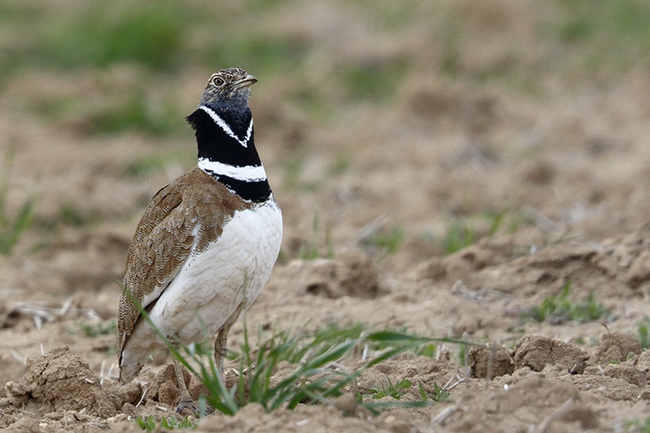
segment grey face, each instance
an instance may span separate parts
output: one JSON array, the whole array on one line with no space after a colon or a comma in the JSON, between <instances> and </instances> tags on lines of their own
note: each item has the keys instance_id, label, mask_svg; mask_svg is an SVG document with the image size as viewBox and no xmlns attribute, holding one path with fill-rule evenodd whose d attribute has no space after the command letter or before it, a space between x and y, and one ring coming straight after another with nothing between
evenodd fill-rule
<instances>
[{"instance_id":1,"label":"grey face","mask_svg":"<svg viewBox=\"0 0 650 433\"><path fill-rule=\"evenodd\" d=\"M210 78L201 96L200 105L207 105L215 103L222 103L239 105L243 103L246 104L250 95L250 86L255 83L257 79L242 69L236 68L227 68L214 73Z\"/></svg>"}]
</instances>

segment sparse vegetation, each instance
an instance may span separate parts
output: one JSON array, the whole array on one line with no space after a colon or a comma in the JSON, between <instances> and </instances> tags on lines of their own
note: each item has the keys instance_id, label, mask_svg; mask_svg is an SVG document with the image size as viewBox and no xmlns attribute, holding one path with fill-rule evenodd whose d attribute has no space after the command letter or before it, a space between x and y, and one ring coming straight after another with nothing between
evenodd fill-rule
<instances>
[{"instance_id":1,"label":"sparse vegetation","mask_svg":"<svg viewBox=\"0 0 650 433\"><path fill-rule=\"evenodd\" d=\"M450 400L450 395L449 391L443 388L439 387L437 383L434 383L434 390L433 394L429 394L426 392L422 383L419 384L419 389L422 400L425 401L431 400L438 403L445 402Z\"/></svg>"},{"instance_id":2,"label":"sparse vegetation","mask_svg":"<svg viewBox=\"0 0 650 433\"><path fill-rule=\"evenodd\" d=\"M628 0L593 2L586 0L572 0L570 1L558 1L560 16L547 26L549 33L559 40L565 49L563 66L575 75L584 76L585 72L606 71L608 76L614 76L641 62L646 63L649 59L646 41L650 38L650 29L648 25L650 18L650 4L641 0Z\"/></svg>"},{"instance_id":3,"label":"sparse vegetation","mask_svg":"<svg viewBox=\"0 0 650 433\"><path fill-rule=\"evenodd\" d=\"M357 401L362 405L364 395L369 395L372 400L378 400L386 397L390 397L396 400L400 400L405 391L409 390L414 385L411 381L405 378L395 383L392 382L388 376L385 380L378 380L376 386L363 391L357 394ZM422 403L428 404L439 403L450 401L450 396L449 391L439 386L434 381L433 388L433 393L428 393L425 389L424 385L421 381L418 385L418 392ZM382 407L390 407L392 403L380 403L379 404L367 403L369 405L377 408Z\"/></svg>"},{"instance_id":4,"label":"sparse vegetation","mask_svg":"<svg viewBox=\"0 0 650 433\"><path fill-rule=\"evenodd\" d=\"M376 351L380 351L388 349L399 348L405 345L410 344L409 340L398 341L389 339L385 340L380 340L367 343L369 349ZM409 350L411 352L417 355L424 356L431 358L435 357L436 345L432 343L425 343ZM366 328L360 322L353 327L349 331L356 334L350 336L350 338L360 338ZM394 328L387 328L385 331L399 335L401 334L408 335L409 331L407 327ZM335 331L339 329L335 324L327 326Z\"/></svg>"},{"instance_id":5,"label":"sparse vegetation","mask_svg":"<svg viewBox=\"0 0 650 433\"><path fill-rule=\"evenodd\" d=\"M185 418L182 420L177 420L174 414L171 414L168 418L164 417L161 417L160 427L157 427L157 419L154 415L144 418L137 415L136 422L144 431L151 432L159 428L168 430L181 429L188 429L195 430L198 426L198 422L192 422L189 418Z\"/></svg>"},{"instance_id":6,"label":"sparse vegetation","mask_svg":"<svg viewBox=\"0 0 650 433\"><path fill-rule=\"evenodd\" d=\"M637 420L626 421L625 423L626 431L635 432L646 433L650 433L650 417L647 417L644 422Z\"/></svg>"},{"instance_id":7,"label":"sparse vegetation","mask_svg":"<svg viewBox=\"0 0 650 433\"><path fill-rule=\"evenodd\" d=\"M475 214L465 215L450 217L446 218L446 228L444 236L440 237L438 242L444 254L452 254L474 244L484 237L490 238L500 233L512 234L524 225L529 225L535 223L525 213L513 211L511 201L507 201L502 207L495 211L488 210Z\"/></svg>"},{"instance_id":8,"label":"sparse vegetation","mask_svg":"<svg viewBox=\"0 0 650 433\"><path fill-rule=\"evenodd\" d=\"M349 152L342 152L337 155L335 159L329 168L329 173L334 176L342 174L349 170L353 163L353 159Z\"/></svg>"},{"instance_id":9,"label":"sparse vegetation","mask_svg":"<svg viewBox=\"0 0 650 433\"><path fill-rule=\"evenodd\" d=\"M474 227L466 220L460 219L447 220L445 236L439 241L444 254L452 254L474 244L476 241L476 233Z\"/></svg>"},{"instance_id":10,"label":"sparse vegetation","mask_svg":"<svg viewBox=\"0 0 650 433\"><path fill-rule=\"evenodd\" d=\"M86 217L79 208L79 207L71 203L63 203L60 207L58 217L58 222L63 224L72 226L76 227L80 227L86 224L90 221L90 218Z\"/></svg>"},{"instance_id":11,"label":"sparse vegetation","mask_svg":"<svg viewBox=\"0 0 650 433\"><path fill-rule=\"evenodd\" d=\"M386 397L390 397L396 400L400 400L405 391L409 390L414 385L411 381L405 378L393 383L389 376L384 380L378 380L375 387L365 390L365 394L369 395L371 399L378 400ZM421 381L418 385L418 392L423 402L432 403L439 403L449 401L450 397L449 391L441 387L436 383L433 384L433 393L429 394L424 387L424 385ZM360 392L357 396L357 400L361 403L363 402L363 396Z\"/></svg>"},{"instance_id":12,"label":"sparse vegetation","mask_svg":"<svg viewBox=\"0 0 650 433\"><path fill-rule=\"evenodd\" d=\"M460 366L466 366L467 364L467 356L468 350L465 344L459 344L458 347L457 357L457 361Z\"/></svg>"},{"instance_id":13,"label":"sparse vegetation","mask_svg":"<svg viewBox=\"0 0 650 433\"><path fill-rule=\"evenodd\" d=\"M73 9L66 19L53 22L47 22L37 29L38 42L34 53L35 61L61 68L105 67L120 62L129 61L141 63L155 69L173 67L182 49L185 45L185 27L188 23L188 9L183 7L180 2L173 0L165 0L152 4L127 5L123 2L117 4L107 1L92 2Z\"/></svg>"},{"instance_id":14,"label":"sparse vegetation","mask_svg":"<svg viewBox=\"0 0 650 433\"><path fill-rule=\"evenodd\" d=\"M116 133L128 130L137 130L155 135L167 135L184 127L183 114L174 103L168 100L157 100L143 90L144 86L138 83L135 88L125 91L121 98L113 98L88 116L86 131L92 133Z\"/></svg>"},{"instance_id":15,"label":"sparse vegetation","mask_svg":"<svg viewBox=\"0 0 650 433\"><path fill-rule=\"evenodd\" d=\"M334 251L331 237L331 233L329 229L325 229L325 240L326 252L322 253L319 245L320 243L318 239L319 237L319 214L316 210L314 213L312 228L312 236L311 240L301 243L298 253L298 258L305 260L313 260L324 257L330 259L334 258Z\"/></svg>"},{"instance_id":16,"label":"sparse vegetation","mask_svg":"<svg viewBox=\"0 0 650 433\"><path fill-rule=\"evenodd\" d=\"M404 77L420 73L418 62L408 50L388 56L351 57L342 60L315 84L311 68L314 58L329 50L319 39L305 33L270 31L249 26L246 32L241 32L242 24L278 9L278 1L253 7L247 2L226 7L222 10L198 3L187 4L176 0L163 0L155 5L102 0L63 10L58 14L31 4L1 5L0 14L7 36L0 46L2 53L2 84L26 69L64 71L105 71L117 66L130 65L143 69L149 78L176 73L181 65L192 64L205 67L217 65L239 65L269 79L285 76L291 70L291 79L300 89L291 98L315 118L324 118L339 101L329 95L337 87L336 94L348 104L388 101L399 89ZM437 19L431 20L432 52L442 53L435 63L441 75L452 80L525 82L525 88L539 87L534 76L556 72L602 76L601 68L614 73L627 70L635 63L648 61L645 41L649 34L646 24L650 16L650 8L640 0L592 3L586 0L558 1L550 7L554 12L551 19L540 18L535 24L543 44L554 43L557 47L535 62L530 62L517 44L508 44L498 61L468 68L466 47L473 36L459 8L441 4L429 9ZM92 114L93 126L88 132L120 132L127 128L158 134L166 134L175 131L179 117L176 104L160 103L139 82L138 89L104 89L105 96L117 92L119 104L101 107L95 112L74 99L86 99L82 96L57 100L52 108ZM367 24L378 31L398 36L406 32L422 13L420 6L410 2L398 5L383 2L367 9ZM42 109L42 104L33 104L35 112ZM214 25L219 25L218 35L211 31Z\"/></svg>"},{"instance_id":17,"label":"sparse vegetation","mask_svg":"<svg viewBox=\"0 0 650 433\"><path fill-rule=\"evenodd\" d=\"M402 244L404 240L404 229L399 225L395 224L388 228L380 228L361 238L360 242L365 249L374 252L378 252L383 256L394 254Z\"/></svg>"},{"instance_id":18,"label":"sparse vegetation","mask_svg":"<svg viewBox=\"0 0 650 433\"><path fill-rule=\"evenodd\" d=\"M638 328L639 340L643 349L648 349L650 346L650 316L644 316L642 321L638 323Z\"/></svg>"},{"instance_id":19,"label":"sparse vegetation","mask_svg":"<svg viewBox=\"0 0 650 433\"><path fill-rule=\"evenodd\" d=\"M8 204L8 197L11 185L10 183L11 175L10 175L14 157L13 148L5 151L3 169L0 175L0 254L5 255L9 255L21 237L34 221L35 217L35 198L31 196L26 197L15 213L11 216Z\"/></svg>"},{"instance_id":20,"label":"sparse vegetation","mask_svg":"<svg viewBox=\"0 0 650 433\"><path fill-rule=\"evenodd\" d=\"M605 308L603 304L596 302L592 292L583 301L570 301L569 296L571 284L568 280L564 285L559 295L550 295L545 298L539 306L533 307L522 314L522 320L548 321L552 323L557 324L569 321L585 322L597 320L602 318L607 319L611 313L610 309Z\"/></svg>"},{"instance_id":21,"label":"sparse vegetation","mask_svg":"<svg viewBox=\"0 0 650 433\"><path fill-rule=\"evenodd\" d=\"M260 403L268 413L283 407L294 410L298 404L332 403L332 399L342 395L352 381L357 379L367 369L399 354L438 340L465 345L479 345L474 343L446 338L430 338L390 331L368 332L359 324L349 328L328 327L311 335L303 333L294 336L288 332L276 332L253 347L250 343L247 327L244 325L244 340L238 356L239 370L237 385L228 390L217 372L212 351L204 348L203 344L194 344L177 351L164 335L160 333L150 320L147 312L141 309L141 313L165 342L169 350L189 371L200 379L208 390L208 395L200 396L199 405L204 415L209 405L224 414L233 415L242 407L250 403ZM360 368L351 371L341 363L349 359L363 347L370 347L376 343L388 347L368 358L368 362ZM393 404L381 403L360 403L376 415L382 409L398 405L404 407L416 407L425 406L435 401L424 400L415 402L397 401ZM270 378L277 370L280 363L293 365L291 369L277 382L271 383Z\"/></svg>"},{"instance_id":22,"label":"sparse vegetation","mask_svg":"<svg viewBox=\"0 0 650 433\"><path fill-rule=\"evenodd\" d=\"M341 329L336 332L331 327L324 333L317 332L313 335L292 336L285 332L277 333L259 344L255 349L251 346L246 332L239 360L241 374L237 385L229 391L218 377L210 351L204 351L201 345L196 345L184 353L200 366L200 371L192 369L180 356L181 362L202 380L211 395L202 397L202 408L208 404L221 412L232 415L248 403L260 403L268 413L282 407L293 409L299 404L331 403L332 399L342 395L351 381L359 377L362 372L373 366L402 352L407 351L431 340L439 341L448 339L430 339L412 335L387 332L368 333L358 338L349 338L357 329ZM401 347L385 350L356 371L349 371L340 364L366 343L389 342L402 343ZM270 381L271 376L282 361L294 364L294 369L273 386ZM395 402L394 406L415 407L431 403L422 401L418 402ZM379 413L378 406L368 403L360 403L375 413Z\"/></svg>"},{"instance_id":23,"label":"sparse vegetation","mask_svg":"<svg viewBox=\"0 0 650 433\"><path fill-rule=\"evenodd\" d=\"M90 337L95 338L102 335L111 335L115 334L116 330L116 324L115 320L110 320L112 321L94 323L78 322L77 325L78 329L86 336Z\"/></svg>"},{"instance_id":24,"label":"sparse vegetation","mask_svg":"<svg viewBox=\"0 0 650 433\"><path fill-rule=\"evenodd\" d=\"M410 389L412 385L411 381L407 379L403 379L393 384L390 378L386 377L385 381L378 380L375 388L369 389L367 391L370 395L372 399L380 399L384 397L391 397L398 400L402 397L404 391Z\"/></svg>"}]
</instances>

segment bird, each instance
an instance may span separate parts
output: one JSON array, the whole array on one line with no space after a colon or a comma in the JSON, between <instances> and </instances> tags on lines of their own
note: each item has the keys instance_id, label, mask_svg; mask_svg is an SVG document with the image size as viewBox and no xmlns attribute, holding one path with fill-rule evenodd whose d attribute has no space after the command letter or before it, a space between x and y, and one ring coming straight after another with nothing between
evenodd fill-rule
<instances>
[{"instance_id":1,"label":"bird","mask_svg":"<svg viewBox=\"0 0 650 433\"><path fill-rule=\"evenodd\" d=\"M222 379L229 329L255 300L268 279L279 254L282 237L282 213L271 189L254 142L253 119L248 103L252 85L259 80L240 68L227 68L212 74L201 95L198 108L185 118L195 133L198 149L198 162L196 166L161 189L155 194L140 219L128 250L121 296L118 309L117 346L121 382L128 383L140 372L147 358L154 350L166 346L155 327L177 348L216 334L214 345L214 358ZM174 368L181 394L177 411L188 408L196 412L197 408L186 387L180 362L174 356ZM146 311L155 328L140 313Z\"/></svg>"}]
</instances>

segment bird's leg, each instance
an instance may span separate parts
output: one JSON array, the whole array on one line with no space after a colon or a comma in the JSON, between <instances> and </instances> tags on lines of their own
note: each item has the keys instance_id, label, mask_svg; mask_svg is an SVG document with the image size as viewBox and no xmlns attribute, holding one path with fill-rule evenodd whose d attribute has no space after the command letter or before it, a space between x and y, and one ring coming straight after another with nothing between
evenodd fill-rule
<instances>
[{"instance_id":1,"label":"bird's leg","mask_svg":"<svg viewBox=\"0 0 650 433\"><path fill-rule=\"evenodd\" d=\"M242 302L235 311L218 331L214 346L214 354L215 362L221 377L225 384L224 367L224 359L227 355L227 339L230 329L240 315L243 308L244 302Z\"/></svg>"},{"instance_id":2,"label":"bird's leg","mask_svg":"<svg viewBox=\"0 0 650 433\"><path fill-rule=\"evenodd\" d=\"M173 364L176 377L179 389L181 393L181 398L179 403L175 411L179 413L184 409L188 409L193 412L196 416L200 410L197 404L193 400L189 392L185 382L183 371L183 367L179 360L176 356L173 356Z\"/></svg>"},{"instance_id":3,"label":"bird's leg","mask_svg":"<svg viewBox=\"0 0 650 433\"><path fill-rule=\"evenodd\" d=\"M187 388L184 378L183 372L183 368L179 360L175 356L173 359L174 368L180 392L181 392L181 399L177 408L177 412L179 412L184 408L188 408L192 410L198 409L191 397Z\"/></svg>"},{"instance_id":4,"label":"bird's leg","mask_svg":"<svg viewBox=\"0 0 650 433\"><path fill-rule=\"evenodd\" d=\"M219 331L216 338L214 347L215 349L214 355L216 366L220 375L220 379L224 379L224 363L223 358L227 356L227 335L231 326L224 325Z\"/></svg>"}]
</instances>

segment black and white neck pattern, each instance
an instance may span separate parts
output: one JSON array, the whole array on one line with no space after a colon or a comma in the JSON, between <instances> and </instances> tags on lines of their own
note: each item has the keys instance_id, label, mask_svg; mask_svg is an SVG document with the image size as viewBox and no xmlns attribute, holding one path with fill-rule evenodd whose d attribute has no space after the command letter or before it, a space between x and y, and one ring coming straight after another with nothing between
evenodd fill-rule
<instances>
[{"instance_id":1,"label":"black and white neck pattern","mask_svg":"<svg viewBox=\"0 0 650 433\"><path fill-rule=\"evenodd\" d=\"M240 137L225 120L220 117L214 110L207 106L202 105L198 108L207 113L214 122L225 132L227 136L237 141L242 146L246 149L253 135L253 120L251 114L244 136ZM245 122L240 122L241 119L237 118L229 120L237 122L233 126L242 128ZM241 134L242 131L237 131Z\"/></svg>"},{"instance_id":2,"label":"black and white neck pattern","mask_svg":"<svg viewBox=\"0 0 650 433\"><path fill-rule=\"evenodd\" d=\"M202 104L195 112L188 116L187 120L195 131L198 147L198 166L245 200L256 202L266 201L271 195L271 190L265 172L254 144L253 122L251 113L247 106L244 111L227 106L211 107Z\"/></svg>"}]
</instances>

